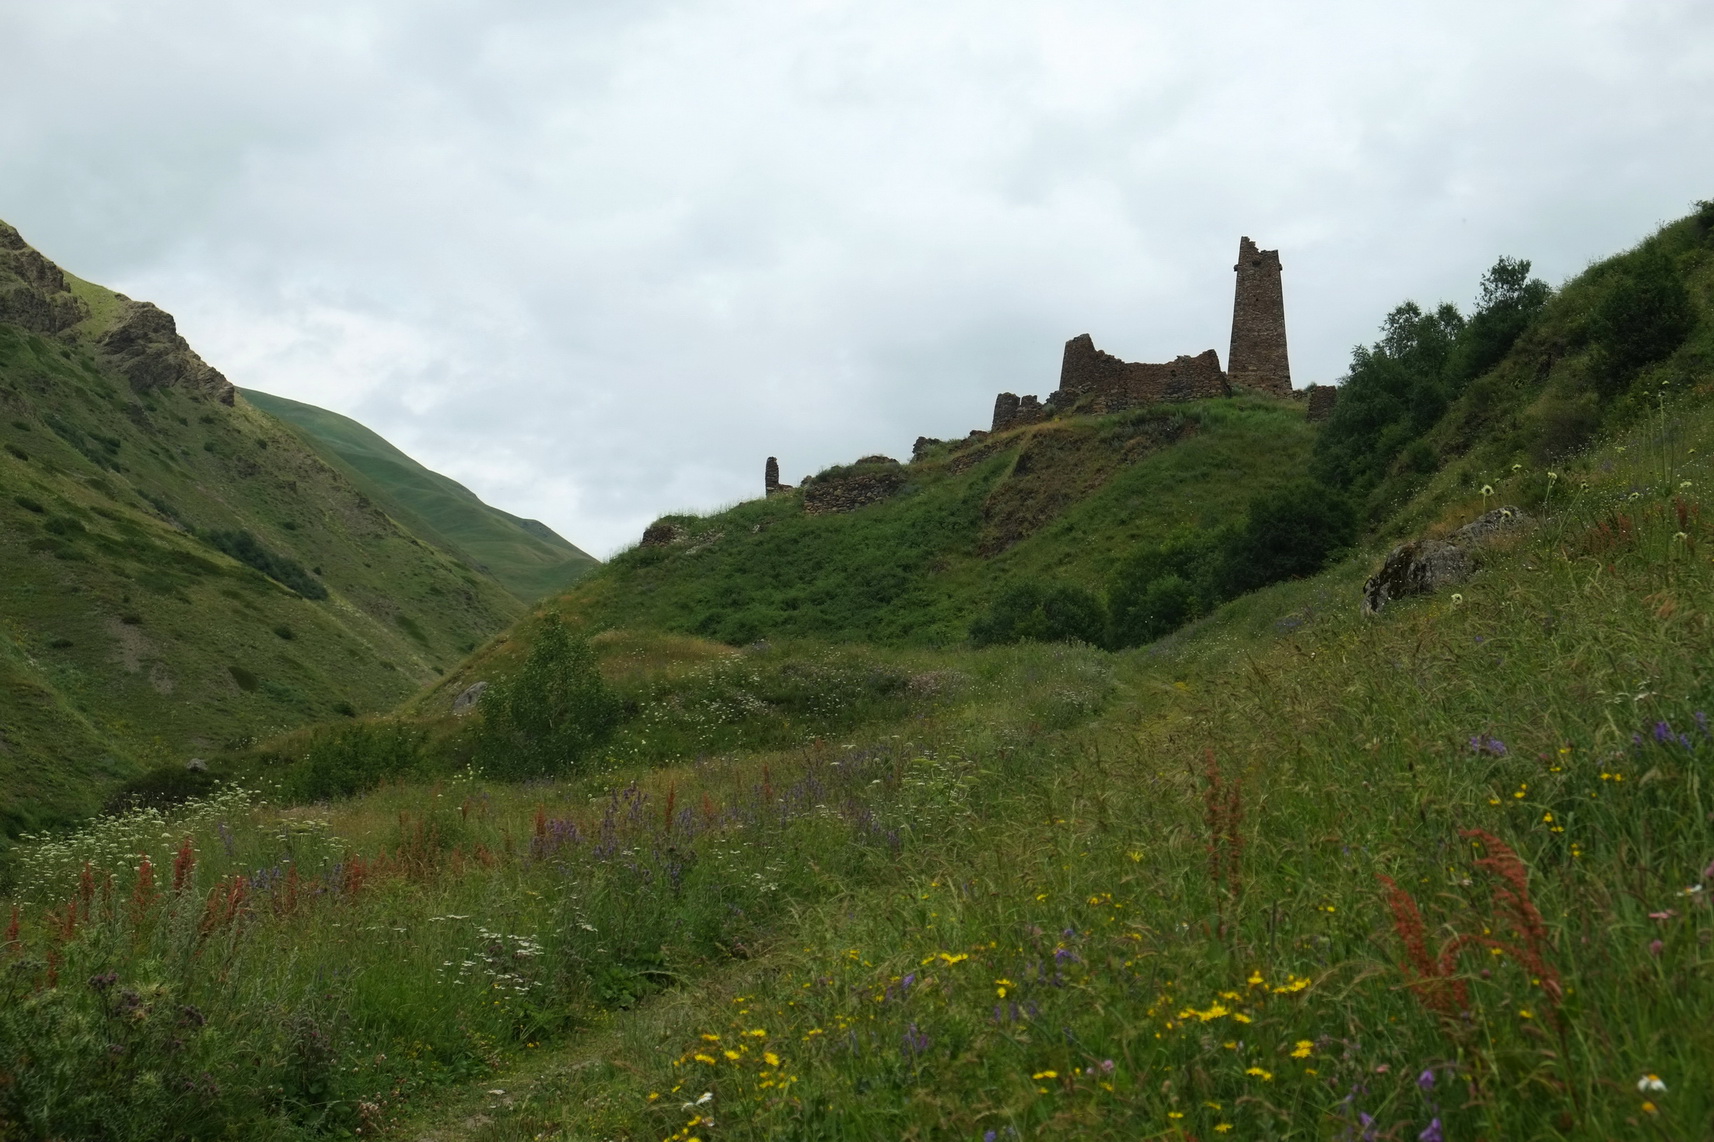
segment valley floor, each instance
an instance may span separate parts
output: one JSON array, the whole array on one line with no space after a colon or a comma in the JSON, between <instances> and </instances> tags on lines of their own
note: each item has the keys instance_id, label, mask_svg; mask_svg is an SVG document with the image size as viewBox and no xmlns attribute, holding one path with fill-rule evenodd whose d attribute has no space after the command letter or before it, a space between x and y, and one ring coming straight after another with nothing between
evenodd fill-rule
<instances>
[{"instance_id":1,"label":"valley floor","mask_svg":"<svg viewBox=\"0 0 1714 1142\"><path fill-rule=\"evenodd\" d=\"M1714 1132L1714 990L1708 987L1710 835L1712 534L1697 499L1714 445L1714 417L1700 413L1555 472L1535 527L1494 545L1469 583L1361 618L1355 600L1377 553L1246 597L1161 643L1119 656L1067 645L899 654L905 706L804 743L622 767L563 783L394 785L346 802L283 810L236 792L170 817L115 822L35 850L19 866L20 911L0 957L0 1037L54 1061L0 1083L0 1134L143 1138L164 1114L181 1137L335 1134L433 1139L1310 1138L1699 1138ZM1445 529L1483 510L1476 493L1446 498ZM1493 493L1503 503L1534 482L1520 470Z\"/></svg>"}]
</instances>

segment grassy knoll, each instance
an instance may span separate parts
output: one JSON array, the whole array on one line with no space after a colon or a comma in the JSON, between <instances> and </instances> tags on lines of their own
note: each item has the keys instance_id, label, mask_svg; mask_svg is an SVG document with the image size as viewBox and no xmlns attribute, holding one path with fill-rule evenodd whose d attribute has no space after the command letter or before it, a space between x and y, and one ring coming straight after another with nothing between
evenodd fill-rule
<instances>
[{"instance_id":1,"label":"grassy knoll","mask_svg":"<svg viewBox=\"0 0 1714 1142\"><path fill-rule=\"evenodd\" d=\"M704 635L734 644L790 636L865 641L889 645L944 645L964 642L971 619L1012 581L1043 578L1099 589L1136 542L1182 527L1212 528L1240 520L1250 497L1303 473L1314 434L1293 402L1248 397L1041 424L935 453L902 469L899 490L892 497L845 514L806 514L803 491L745 503L710 517L667 516L686 536L675 546L633 548L581 583L559 605L594 626L644 627Z\"/></svg>"},{"instance_id":2,"label":"grassy knoll","mask_svg":"<svg viewBox=\"0 0 1714 1142\"><path fill-rule=\"evenodd\" d=\"M242 390L248 402L299 430L307 441L325 459L346 469L354 484L390 505L412 531L445 551L463 553L525 603L561 590L596 565L595 560L537 521L521 519L485 504L464 486L421 465L365 426L338 414L303 403L253 390Z\"/></svg>"}]
</instances>

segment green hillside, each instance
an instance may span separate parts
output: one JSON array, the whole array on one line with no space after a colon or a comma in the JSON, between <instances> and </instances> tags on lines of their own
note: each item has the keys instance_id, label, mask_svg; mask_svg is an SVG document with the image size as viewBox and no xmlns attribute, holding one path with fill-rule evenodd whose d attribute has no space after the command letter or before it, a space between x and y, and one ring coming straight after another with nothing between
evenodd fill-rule
<instances>
[{"instance_id":1,"label":"green hillside","mask_svg":"<svg viewBox=\"0 0 1714 1142\"><path fill-rule=\"evenodd\" d=\"M575 1139L1524 1139L1705 1138L1712 1125L1714 768L1714 516L1702 509L1714 471L1714 205L1555 289L1535 286L1524 262L1497 262L1470 309L1399 305L1355 357L1332 419L1309 425L1293 402L1250 397L1057 420L941 446L906 466L873 458L826 471L802 489L705 517L669 516L639 545L515 623L387 715L300 728L220 760L242 783L20 846L5 866L13 923L0 948L0 1127L25 1137ZM1114 614L1139 582L1145 598L1195 598L1164 637L1122 650L1041 637L982 647L970 635L1024 584L1052 584ZM1363 614L1364 583L1403 540L1420 556L1478 519L1504 528L1466 544L1462 577ZM1332 504L1362 530L1299 546ZM42 656L22 642L7 668L27 684Z\"/></svg>"},{"instance_id":2,"label":"green hillside","mask_svg":"<svg viewBox=\"0 0 1714 1142\"><path fill-rule=\"evenodd\" d=\"M1302 476L1315 436L1298 402L1261 396L1141 409L1109 416L1069 418L941 446L909 465L866 464L828 470L803 489L742 504L711 517L667 516L655 527L677 528L677 541L625 551L571 593L567 605L596 626L640 626L694 633L738 644L765 637L800 636L925 645L963 642L973 619L1011 582L1048 579L1100 591L1136 546L1185 529L1212 531L1240 521L1251 498ZM866 484L887 490L877 501L851 511L810 515L805 502Z\"/></svg>"},{"instance_id":3,"label":"green hillside","mask_svg":"<svg viewBox=\"0 0 1714 1142\"><path fill-rule=\"evenodd\" d=\"M539 521L522 519L483 503L474 493L446 476L430 471L361 424L331 411L254 390L240 389L242 396L255 406L298 429L309 444L329 462L345 466L354 483L390 506L389 511L416 534L449 552L463 553L525 603L562 590L598 563Z\"/></svg>"},{"instance_id":4,"label":"green hillside","mask_svg":"<svg viewBox=\"0 0 1714 1142\"><path fill-rule=\"evenodd\" d=\"M310 722L390 708L517 615L520 604L504 589L388 514L385 504L306 447L297 433L245 401L176 334L169 315L63 273L0 223L0 670L0 834L91 811L118 777Z\"/></svg>"}]
</instances>

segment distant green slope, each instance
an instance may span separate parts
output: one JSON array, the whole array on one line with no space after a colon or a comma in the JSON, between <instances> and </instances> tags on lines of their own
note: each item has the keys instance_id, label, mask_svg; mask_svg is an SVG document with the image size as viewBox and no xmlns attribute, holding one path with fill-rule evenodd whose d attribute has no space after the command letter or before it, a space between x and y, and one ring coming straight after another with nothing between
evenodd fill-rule
<instances>
[{"instance_id":1,"label":"distant green slope","mask_svg":"<svg viewBox=\"0 0 1714 1142\"><path fill-rule=\"evenodd\" d=\"M521 612L515 596L391 514L390 505L314 452L289 427L245 401L178 336L169 315L63 273L0 222L0 838L98 808L113 779L310 722L388 709L434 678Z\"/></svg>"},{"instance_id":2,"label":"distant green slope","mask_svg":"<svg viewBox=\"0 0 1714 1142\"><path fill-rule=\"evenodd\" d=\"M525 603L564 589L597 565L597 561L538 521L523 519L487 505L463 485L423 466L364 425L337 413L263 392L241 388L241 394L255 406L299 429L313 448L349 466L360 486L366 485L376 497L405 508L413 531L445 548L464 554Z\"/></svg>"}]
</instances>

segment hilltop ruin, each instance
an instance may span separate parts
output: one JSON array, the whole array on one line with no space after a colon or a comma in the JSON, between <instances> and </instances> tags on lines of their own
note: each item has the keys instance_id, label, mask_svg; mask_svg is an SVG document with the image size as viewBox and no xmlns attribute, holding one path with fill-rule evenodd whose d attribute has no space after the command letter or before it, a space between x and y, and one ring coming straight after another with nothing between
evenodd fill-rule
<instances>
[{"instance_id":1,"label":"hilltop ruin","mask_svg":"<svg viewBox=\"0 0 1714 1142\"><path fill-rule=\"evenodd\" d=\"M1235 387L1292 396L1287 347L1279 251L1261 249L1246 235L1240 241L1228 363L1224 371L1213 348L1158 364L1127 362L1096 347L1090 334L1082 334L1066 342L1059 387L1045 402L1033 395L997 394L990 432L1036 423L1058 411L1112 412L1147 404L1230 396ZM1331 389L1318 401L1330 405Z\"/></svg>"}]
</instances>

